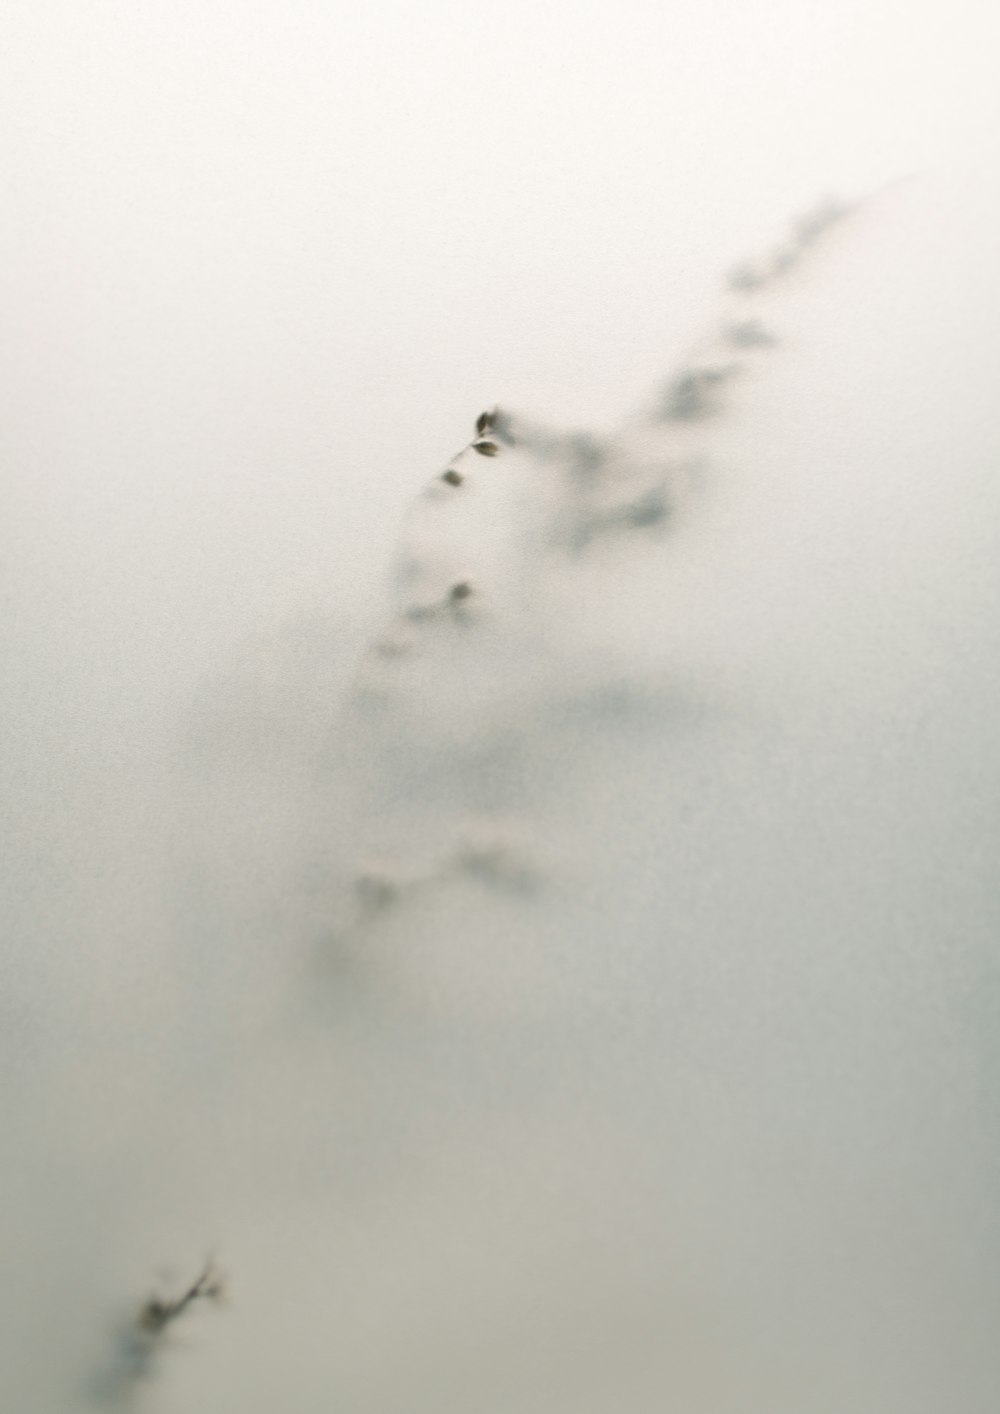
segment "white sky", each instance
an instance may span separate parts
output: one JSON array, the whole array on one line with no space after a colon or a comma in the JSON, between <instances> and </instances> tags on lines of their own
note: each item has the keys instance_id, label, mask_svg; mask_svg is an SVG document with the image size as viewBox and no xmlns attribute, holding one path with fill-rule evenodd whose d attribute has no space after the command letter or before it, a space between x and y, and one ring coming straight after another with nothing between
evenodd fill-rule
<instances>
[{"instance_id":1,"label":"white sky","mask_svg":"<svg viewBox=\"0 0 1000 1414\"><path fill-rule=\"evenodd\" d=\"M647 1350L646 1319L663 1304L663 1252L677 1257L691 1355L671 1390L697 1392L707 1414L747 1414L704 1370L751 1379L788 1328L799 1362L760 1374L770 1410L795 1414L939 1414L949 1378L966 1369L955 1414L987 1414L997 1404L986 1332L996 1299L987 1195L993 1137L980 1132L973 1073L993 1074L978 998L989 924L999 101L990 3L6 3L0 16L0 642L9 926L0 994L0 1052L13 1104L0 1337L18 1348L0 1359L1 1405L58 1414L104 1338L107 1306L161 1262L222 1236L243 1315L204 1323L205 1366L192 1360L149 1396L167 1414L209 1390L216 1410L328 1409L330 1369L356 1412L466 1408L476 1360L494 1351L498 1391L516 1364L523 1269L535 1284L556 1382L597 1371L549 1323L579 1288L580 1328L596 1341L622 1293L623 1327L609 1347ZM713 710L703 739L540 727L526 749L535 829L582 887L581 902L546 905L539 922L463 897L423 918L415 954L399 943L401 988L429 1011L334 1053L307 1027L302 1051L270 1068L248 1045L260 1017L271 1023L272 918L311 919L310 904L279 897L283 871L328 826L339 850L379 835L382 798L452 749L443 726L413 752L341 727L345 790L299 822L324 693L333 701L347 669L311 661L309 639L289 670L302 699L285 711L302 741L275 748L225 685L216 806L193 826L171 770L194 703L242 662L254 689L283 671L282 633L310 608L352 642L378 611L407 503L469 436L473 415L495 400L560 424L603 427L635 407L713 317L720 273L776 239L787 219L829 191L851 197L899 177L962 167L961 181L900 188L902 203L861 218L789 314L772 381L716 450L722 469L702 530L662 571L605 585L575 626L629 658L680 661ZM895 1313L867 1347L849 1256ZM435 800L399 810L423 846L442 827ZM682 1138L680 1157L646 1140L661 1099ZM670 919L668 1028L658 1010L658 939ZM965 1324L907 1275L916 1251ZM578 1078L553 1096L527 1094L570 1055ZM768 1253L781 1252L792 1287L751 1278ZM665 1173L681 1193L667 1236L656 1226ZM570 1380L544 1414L591 1414ZM508 1253L477 1205L496 1204L517 1236ZM656 775L666 756L683 811L664 811ZM753 909L761 954L749 960L732 944ZM332 1367L328 1323L315 1314L328 1298L345 1324ZM822 939L815 972L799 961L798 938ZM578 780L560 782L558 764L588 750ZM450 1353L468 1336L472 1372L449 1369ZM477 909L477 939L460 949L465 907ZM386 1330L399 1354L399 1376L382 1364ZM327 1182L344 1203L321 1223ZM283 1156L260 1130L258 1094Z\"/></svg>"},{"instance_id":2,"label":"white sky","mask_svg":"<svg viewBox=\"0 0 1000 1414\"><path fill-rule=\"evenodd\" d=\"M399 499L448 453L471 408L498 399L584 426L613 420L661 374L665 352L697 314L720 269L826 190L854 193L943 158L989 168L998 122L990 4L666 4L586 5L23 4L11 0L0 19L3 221L0 227L1 366L8 391L6 567L29 638L57 630L45 596L60 598L63 568L75 567L70 637L79 643L113 626L132 654L138 635L179 672L294 584L343 594L369 576L391 541Z\"/></svg>"},{"instance_id":3,"label":"white sky","mask_svg":"<svg viewBox=\"0 0 1000 1414\"><path fill-rule=\"evenodd\" d=\"M944 157L989 162L998 117L989 4L662 4L588 5L18 4L4 6L2 43L4 368L18 427L47 426L44 446L9 458L27 496L58 502L68 523L59 553L88 554L113 528L146 543L146 574L160 558L192 560L223 521L254 562L252 575L228 565L239 588L288 575L288 558L327 581L330 516L365 524L357 468L383 519L401 483L416 484L478 402L500 398L580 422L612 418L656 376L667 332L718 267L825 190L860 191ZM140 581L144 571L118 559L109 574ZM284 561L275 564L277 487ZM415 456L398 456L401 427Z\"/></svg>"}]
</instances>

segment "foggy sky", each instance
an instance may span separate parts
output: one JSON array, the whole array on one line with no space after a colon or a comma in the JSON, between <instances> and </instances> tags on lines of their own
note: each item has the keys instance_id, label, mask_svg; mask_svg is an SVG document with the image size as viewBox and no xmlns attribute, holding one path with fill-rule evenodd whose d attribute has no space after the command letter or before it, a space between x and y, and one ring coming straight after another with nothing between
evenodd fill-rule
<instances>
[{"instance_id":1,"label":"foggy sky","mask_svg":"<svg viewBox=\"0 0 1000 1414\"><path fill-rule=\"evenodd\" d=\"M0 1031L4 1100L0 1388L4 1407L55 1413L111 1400L149 1410L651 1411L984 1414L996 1406L996 895L998 196L986 6L746 5L283 7L254 4L9 5L1 22L3 510L4 955ZM566 550L568 478L540 433L487 458L466 449L476 412L497 402L528 426L607 437L607 494L666 481L667 522ZM179 1289L211 1250L232 1276L232 1305L193 1313L147 1385L123 1378L114 1332L157 1281ZM747 310L775 335L724 390L724 411L690 426L648 426L650 401ZM869 197L785 278L743 303L722 279L740 260L766 255L825 193ZM407 619L468 579L469 604ZM451 497L436 478L449 463L467 478Z\"/></svg>"}]
</instances>

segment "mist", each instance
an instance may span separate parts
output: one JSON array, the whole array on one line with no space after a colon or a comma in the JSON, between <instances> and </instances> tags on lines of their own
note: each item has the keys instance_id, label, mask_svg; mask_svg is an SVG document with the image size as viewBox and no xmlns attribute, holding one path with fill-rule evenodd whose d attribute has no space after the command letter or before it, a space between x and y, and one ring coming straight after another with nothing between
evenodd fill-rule
<instances>
[{"instance_id":1,"label":"mist","mask_svg":"<svg viewBox=\"0 0 1000 1414\"><path fill-rule=\"evenodd\" d=\"M3 905L0 1388L10 1410L289 1411L781 1414L983 1414L996 1408L998 1281L995 995L998 908L997 425L1000 200L987 20L979 7L728 5L498 7L45 4L8 6L1 49L3 316ZM142 1315L180 1300L206 1270L212 1282L161 1328Z\"/></svg>"}]
</instances>

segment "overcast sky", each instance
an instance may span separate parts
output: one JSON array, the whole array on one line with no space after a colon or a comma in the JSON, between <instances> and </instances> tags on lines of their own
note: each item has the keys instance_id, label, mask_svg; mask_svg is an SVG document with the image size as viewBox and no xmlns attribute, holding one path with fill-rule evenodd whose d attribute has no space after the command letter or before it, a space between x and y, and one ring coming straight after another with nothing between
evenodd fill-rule
<instances>
[{"instance_id":1,"label":"overcast sky","mask_svg":"<svg viewBox=\"0 0 1000 1414\"><path fill-rule=\"evenodd\" d=\"M232 1273L233 1308L198 1313L136 1408L449 1414L643 1414L682 1404L713 1414L993 1414L1000 1377L993 1352L1000 1267L991 993L996 977L996 493L1000 195L993 7L984 3L451 4L8 3L0 17L0 502L4 901L0 1051L4 1106L0 1380L5 1408L65 1414L115 1386L114 1321L158 1279L182 1284L212 1246ZM559 559L560 487L542 444L462 456L457 501L435 481L493 402L554 428L622 431L605 464L639 494L664 475L677 514L666 530ZM666 376L749 310L773 331L705 428L648 434L640 412ZM785 281L742 305L721 277L786 240L790 222L828 195L868 199ZM471 602L405 619L468 576Z\"/></svg>"}]
</instances>

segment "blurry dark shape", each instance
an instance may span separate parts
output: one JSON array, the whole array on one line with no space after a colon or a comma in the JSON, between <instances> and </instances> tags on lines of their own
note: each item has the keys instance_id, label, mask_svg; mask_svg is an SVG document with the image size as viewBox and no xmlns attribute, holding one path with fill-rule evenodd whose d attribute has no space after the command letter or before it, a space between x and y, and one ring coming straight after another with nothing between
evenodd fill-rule
<instances>
[{"instance_id":1,"label":"blurry dark shape","mask_svg":"<svg viewBox=\"0 0 1000 1414\"><path fill-rule=\"evenodd\" d=\"M407 655L411 650L411 645L399 638L389 637L384 637L374 642L373 651L379 657L385 659L397 659Z\"/></svg>"},{"instance_id":2,"label":"blurry dark shape","mask_svg":"<svg viewBox=\"0 0 1000 1414\"><path fill-rule=\"evenodd\" d=\"M732 323L726 326L726 336L731 343L738 347L763 347L774 346L777 342L776 337L767 330L760 320L754 319L749 319Z\"/></svg>"},{"instance_id":3,"label":"blurry dark shape","mask_svg":"<svg viewBox=\"0 0 1000 1414\"><path fill-rule=\"evenodd\" d=\"M458 486L463 483L464 478L460 472L453 468L449 468L441 475L441 480L452 486Z\"/></svg>"},{"instance_id":4,"label":"blurry dark shape","mask_svg":"<svg viewBox=\"0 0 1000 1414\"><path fill-rule=\"evenodd\" d=\"M198 1301L218 1301L225 1295L223 1277L210 1259L194 1282L177 1297L152 1296L143 1303L138 1312L118 1331L113 1362L91 1383L91 1399L104 1406L133 1407L136 1382L149 1377L153 1373L156 1358L163 1345L167 1329Z\"/></svg>"},{"instance_id":5,"label":"blurry dark shape","mask_svg":"<svg viewBox=\"0 0 1000 1414\"><path fill-rule=\"evenodd\" d=\"M427 623L438 618L447 610L461 605L473 595L473 587L470 581L459 581L451 586L442 599L429 602L411 604L402 611L400 617L405 621L411 623ZM411 645L387 635L376 644L376 651L383 657L398 657L410 651Z\"/></svg>"},{"instance_id":6,"label":"blurry dark shape","mask_svg":"<svg viewBox=\"0 0 1000 1414\"><path fill-rule=\"evenodd\" d=\"M738 364L708 366L688 370L680 374L667 388L663 415L666 420L681 421L695 420L709 416L718 410L711 396L712 390L736 373Z\"/></svg>"},{"instance_id":7,"label":"blurry dark shape","mask_svg":"<svg viewBox=\"0 0 1000 1414\"><path fill-rule=\"evenodd\" d=\"M395 579L398 586L403 587L417 582L422 576L426 568L423 556L412 549L398 556L395 568Z\"/></svg>"},{"instance_id":8,"label":"blurry dark shape","mask_svg":"<svg viewBox=\"0 0 1000 1414\"><path fill-rule=\"evenodd\" d=\"M397 902L400 895L400 883L385 872L374 870L368 870L358 874L354 886L358 901L365 913L369 915L382 912Z\"/></svg>"},{"instance_id":9,"label":"blurry dark shape","mask_svg":"<svg viewBox=\"0 0 1000 1414\"><path fill-rule=\"evenodd\" d=\"M223 1285L221 1276L210 1259L196 1280L178 1297L171 1299L152 1297L142 1306L138 1319L139 1328L156 1336L197 1300L216 1300L222 1295Z\"/></svg>"},{"instance_id":10,"label":"blurry dark shape","mask_svg":"<svg viewBox=\"0 0 1000 1414\"><path fill-rule=\"evenodd\" d=\"M514 851L502 839L485 837L470 840L460 847L455 857L455 867L462 873L482 884L518 893L532 893L541 883L541 875L536 866Z\"/></svg>"},{"instance_id":11,"label":"blurry dark shape","mask_svg":"<svg viewBox=\"0 0 1000 1414\"><path fill-rule=\"evenodd\" d=\"M403 610L402 617L409 622L425 622L434 617L440 607L435 604L414 604Z\"/></svg>"},{"instance_id":12,"label":"blurry dark shape","mask_svg":"<svg viewBox=\"0 0 1000 1414\"><path fill-rule=\"evenodd\" d=\"M850 213L851 207L835 198L827 197L815 208L798 219L793 226L799 245L808 245L830 227Z\"/></svg>"},{"instance_id":13,"label":"blurry dark shape","mask_svg":"<svg viewBox=\"0 0 1000 1414\"><path fill-rule=\"evenodd\" d=\"M512 445L514 441L510 416L497 406L484 411L476 419L475 429L478 438L482 439L487 434L491 434Z\"/></svg>"},{"instance_id":14,"label":"blurry dark shape","mask_svg":"<svg viewBox=\"0 0 1000 1414\"><path fill-rule=\"evenodd\" d=\"M494 436L498 437L507 444L513 446L515 441L512 419L509 414L499 407L495 407L491 414L491 430Z\"/></svg>"},{"instance_id":15,"label":"blurry dark shape","mask_svg":"<svg viewBox=\"0 0 1000 1414\"><path fill-rule=\"evenodd\" d=\"M659 486L651 489L623 508L619 514L624 525L631 528L645 528L660 524L666 520L670 513L670 505L665 487Z\"/></svg>"},{"instance_id":16,"label":"blurry dark shape","mask_svg":"<svg viewBox=\"0 0 1000 1414\"><path fill-rule=\"evenodd\" d=\"M609 455L607 445L591 433L579 432L570 435L567 439L567 445L572 460L571 473L583 482L592 482L605 465Z\"/></svg>"},{"instance_id":17,"label":"blurry dark shape","mask_svg":"<svg viewBox=\"0 0 1000 1414\"><path fill-rule=\"evenodd\" d=\"M799 247L792 244L776 247L772 257L771 265L773 275L778 276L784 274L798 262L801 256Z\"/></svg>"},{"instance_id":18,"label":"blurry dark shape","mask_svg":"<svg viewBox=\"0 0 1000 1414\"><path fill-rule=\"evenodd\" d=\"M321 1008L326 1022L342 1019L361 1003L373 981L370 955L359 944L358 929L356 925L348 928L330 928L316 934L310 941L305 959L310 978L309 1002Z\"/></svg>"},{"instance_id":19,"label":"blurry dark shape","mask_svg":"<svg viewBox=\"0 0 1000 1414\"><path fill-rule=\"evenodd\" d=\"M482 455L491 457L496 456L499 450L499 446L496 442L488 438L478 438L472 445L475 451Z\"/></svg>"},{"instance_id":20,"label":"blurry dark shape","mask_svg":"<svg viewBox=\"0 0 1000 1414\"><path fill-rule=\"evenodd\" d=\"M634 530L651 529L664 524L671 514L671 503L666 485L661 483L648 489L630 500L580 518L569 533L567 542L575 552L583 551L597 538Z\"/></svg>"},{"instance_id":21,"label":"blurry dark shape","mask_svg":"<svg viewBox=\"0 0 1000 1414\"><path fill-rule=\"evenodd\" d=\"M814 242L831 226L850 213L853 207L832 198L827 198L792 224L792 240L776 247L761 263L744 262L731 271L726 280L730 288L742 292L750 292L785 274L798 263L804 250Z\"/></svg>"},{"instance_id":22,"label":"blurry dark shape","mask_svg":"<svg viewBox=\"0 0 1000 1414\"><path fill-rule=\"evenodd\" d=\"M766 283L767 277L760 269L749 262L745 262L732 270L727 277L727 282L730 288L736 291L745 292L756 290Z\"/></svg>"}]
</instances>

